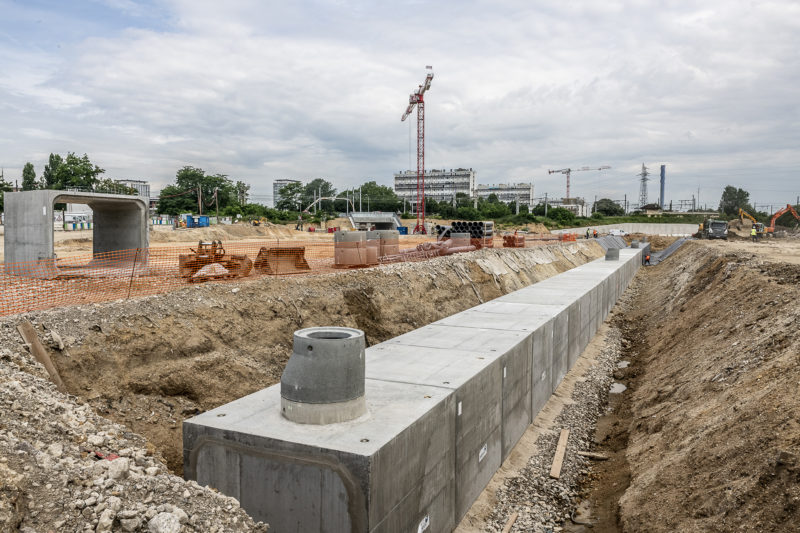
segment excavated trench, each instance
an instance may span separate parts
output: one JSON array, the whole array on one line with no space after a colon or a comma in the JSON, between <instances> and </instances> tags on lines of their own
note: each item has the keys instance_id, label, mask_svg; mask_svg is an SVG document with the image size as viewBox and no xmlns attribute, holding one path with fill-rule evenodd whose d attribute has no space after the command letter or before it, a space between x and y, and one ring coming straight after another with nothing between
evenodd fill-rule
<instances>
[{"instance_id":1,"label":"excavated trench","mask_svg":"<svg viewBox=\"0 0 800 533\"><path fill-rule=\"evenodd\" d=\"M608 413L598 421L595 439L597 451L610 457L608 461L595 463L587 477L577 518L594 526L568 524L568 532L652 531L796 531L800 510L800 401L797 396L800 379L797 355L800 351L799 250L780 243L771 250L692 242L688 243L657 267L641 269L632 286L633 304L628 312L615 316L612 323L623 335L621 359L630 363L615 370L614 377L628 388L622 393L609 395Z\"/></svg>"},{"instance_id":2,"label":"excavated trench","mask_svg":"<svg viewBox=\"0 0 800 533\"><path fill-rule=\"evenodd\" d=\"M67 342L65 351L53 350L53 360L70 392L89 404L96 412L144 436L177 475L182 473L182 420L278 382L291 350L292 333L299 328L328 325L354 327L365 330L368 344L377 343L559 273L604 255L601 246L590 241L527 250L487 250L444 258L327 275L255 280L236 284L210 284L143 299L37 313L32 317L52 345L51 329Z\"/></svg>"}]
</instances>

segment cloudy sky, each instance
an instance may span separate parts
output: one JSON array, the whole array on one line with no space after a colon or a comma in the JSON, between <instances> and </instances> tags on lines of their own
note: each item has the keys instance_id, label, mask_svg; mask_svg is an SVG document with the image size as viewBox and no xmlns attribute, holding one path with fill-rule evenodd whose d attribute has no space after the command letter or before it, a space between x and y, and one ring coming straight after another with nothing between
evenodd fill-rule
<instances>
[{"instance_id":1,"label":"cloudy sky","mask_svg":"<svg viewBox=\"0 0 800 533\"><path fill-rule=\"evenodd\" d=\"M480 183L534 181L537 195L563 196L564 177L546 170L570 167L611 165L612 170L572 174L572 195L638 199L637 174L644 162L656 175L649 189L649 201L658 200L658 166L667 164L667 201L693 198L716 206L726 183L746 188L757 203L785 204L800 195L800 5L797 1L595 2L365 0L271 1L168 0L0 1L0 163L8 180L18 179L25 161L32 161L39 176L49 153L84 152L113 178L149 179L156 190L172 181L178 167L192 165L250 183L257 200L270 201L272 179L325 177L340 190L371 179L390 186L394 172L415 166L414 121L400 122L410 94L425 76L425 64L434 66L435 78L427 98L427 168L474 167Z\"/></svg>"}]
</instances>

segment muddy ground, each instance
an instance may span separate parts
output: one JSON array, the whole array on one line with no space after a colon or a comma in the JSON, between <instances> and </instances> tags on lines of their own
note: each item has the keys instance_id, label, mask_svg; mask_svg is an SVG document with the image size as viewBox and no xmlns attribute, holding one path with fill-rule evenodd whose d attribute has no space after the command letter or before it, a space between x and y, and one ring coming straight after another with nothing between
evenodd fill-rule
<instances>
[{"instance_id":1,"label":"muddy ground","mask_svg":"<svg viewBox=\"0 0 800 533\"><path fill-rule=\"evenodd\" d=\"M778 240L766 245L690 242L660 265L642 270L633 283L634 307L614 320L623 333L623 358L631 365L614 373L629 389L612 401L607 415L599 420L596 435L598 450L612 459L596 464L586 482L584 519L595 522L592 532L635 531L661 532L720 531L796 531L800 529L800 373L798 355L800 351L800 265L800 250L795 242ZM590 531L573 527L570 531Z\"/></svg>"}]
</instances>

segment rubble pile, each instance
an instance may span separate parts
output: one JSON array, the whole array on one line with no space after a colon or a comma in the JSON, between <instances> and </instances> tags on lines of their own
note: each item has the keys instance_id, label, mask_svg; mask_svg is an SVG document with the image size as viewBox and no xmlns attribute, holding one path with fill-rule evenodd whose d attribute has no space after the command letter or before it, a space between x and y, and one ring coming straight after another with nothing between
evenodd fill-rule
<instances>
[{"instance_id":1,"label":"rubble pile","mask_svg":"<svg viewBox=\"0 0 800 533\"><path fill-rule=\"evenodd\" d=\"M113 531L158 533L243 531L262 532L268 530L266 524L256 523L239 507L238 501L170 474L161 459L142 437L93 413L88 405L80 405L75 397L62 394L45 377L46 371L27 354L4 349L0 353L0 439L0 531L19 531L26 533L57 531Z\"/></svg>"}]
</instances>

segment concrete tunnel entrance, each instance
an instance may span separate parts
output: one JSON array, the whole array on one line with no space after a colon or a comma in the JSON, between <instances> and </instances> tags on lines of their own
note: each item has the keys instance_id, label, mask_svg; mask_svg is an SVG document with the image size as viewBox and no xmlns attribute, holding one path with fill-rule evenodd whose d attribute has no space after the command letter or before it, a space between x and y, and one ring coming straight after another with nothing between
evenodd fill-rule
<instances>
[{"instance_id":1,"label":"concrete tunnel entrance","mask_svg":"<svg viewBox=\"0 0 800 533\"><path fill-rule=\"evenodd\" d=\"M5 232L4 237L6 270L15 270L14 265L19 265L18 274L40 276L48 270L50 275L57 273L56 258L54 250L54 206L58 203L75 203L88 205L93 210L93 262L101 257L104 263L115 262L146 261L149 244L148 225L148 201L138 196L86 192L51 190L38 190L9 193L5 194Z\"/></svg>"}]
</instances>

